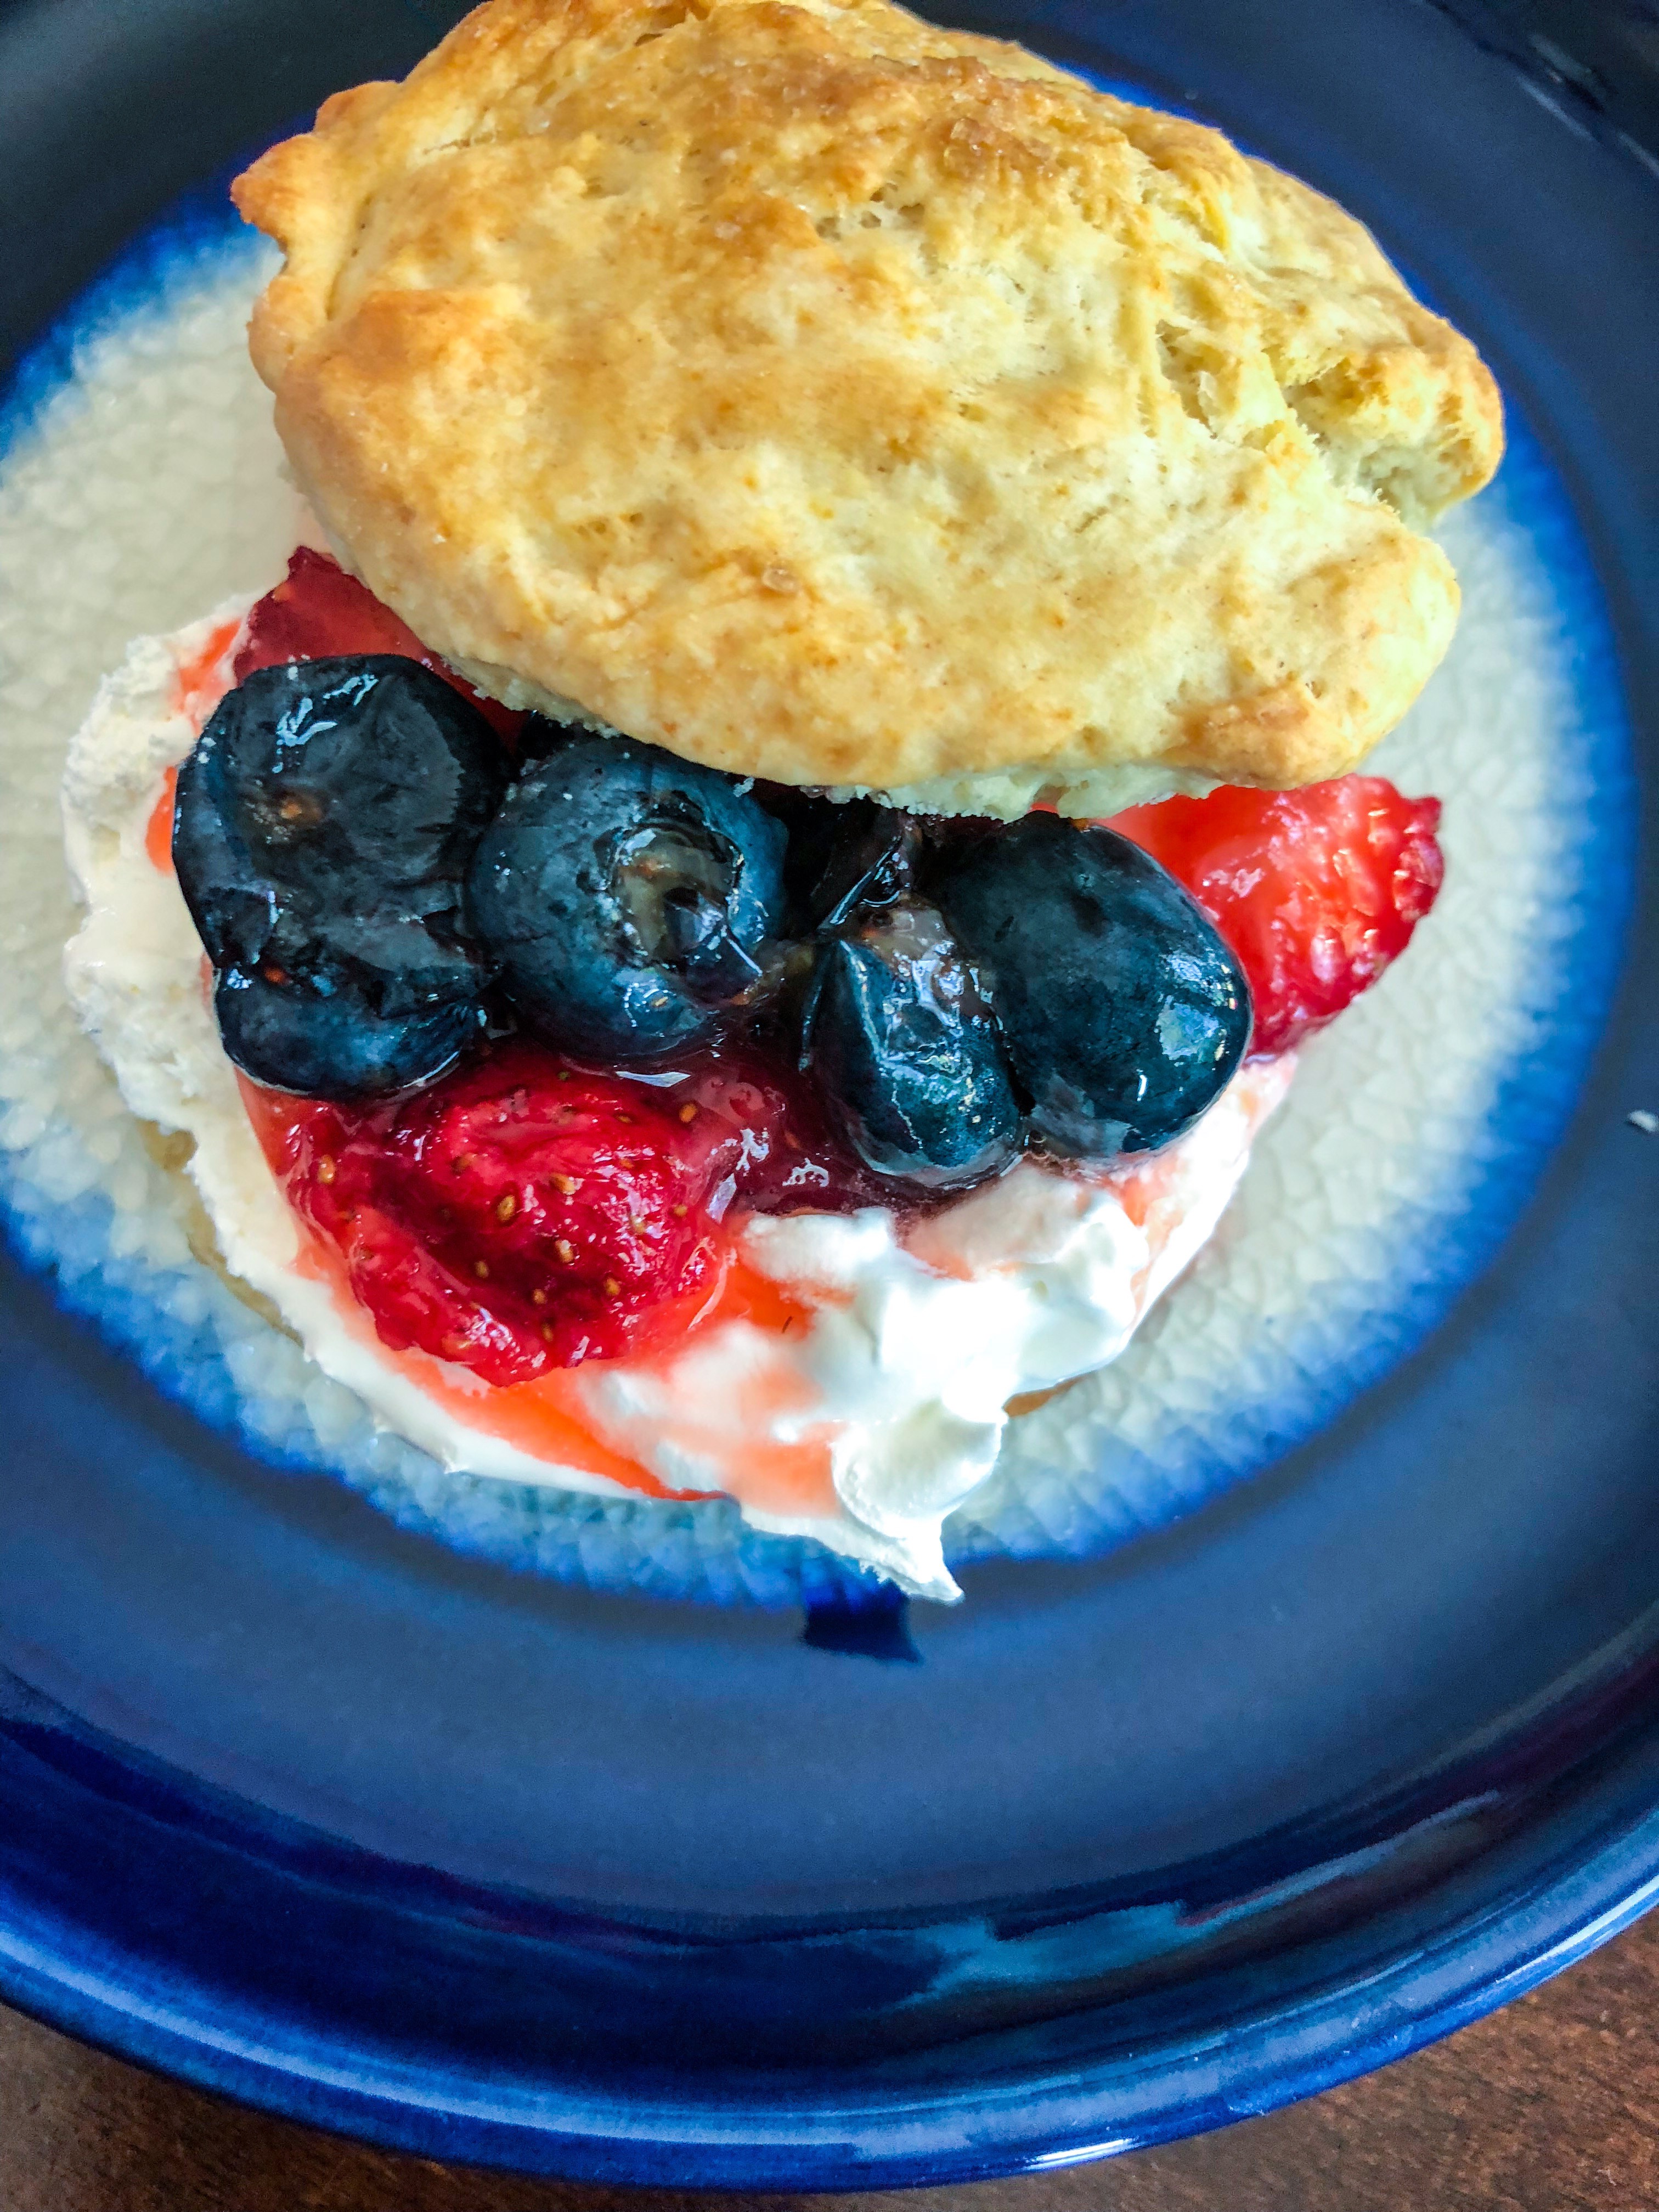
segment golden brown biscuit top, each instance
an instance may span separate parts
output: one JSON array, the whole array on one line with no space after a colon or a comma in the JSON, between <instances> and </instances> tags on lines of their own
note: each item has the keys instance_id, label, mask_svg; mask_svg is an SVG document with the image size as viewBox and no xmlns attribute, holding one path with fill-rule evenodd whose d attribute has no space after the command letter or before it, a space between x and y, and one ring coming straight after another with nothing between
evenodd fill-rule
<instances>
[{"instance_id":1,"label":"golden brown biscuit top","mask_svg":"<svg viewBox=\"0 0 1659 2212\"><path fill-rule=\"evenodd\" d=\"M237 183L237 204L288 255L254 313L251 343L296 473L343 554L427 642L520 703L549 698L721 769L816 785L1061 793L1227 781L1285 786L1346 771L1402 714L1446 647L1456 613L1455 580L1422 526L1490 477L1502 448L1497 391L1470 344L1411 297L1364 230L1328 201L1197 125L1117 101L1014 47L932 27L880 0L491 0L398 85L368 84L328 101L312 132L272 149Z\"/></svg>"}]
</instances>

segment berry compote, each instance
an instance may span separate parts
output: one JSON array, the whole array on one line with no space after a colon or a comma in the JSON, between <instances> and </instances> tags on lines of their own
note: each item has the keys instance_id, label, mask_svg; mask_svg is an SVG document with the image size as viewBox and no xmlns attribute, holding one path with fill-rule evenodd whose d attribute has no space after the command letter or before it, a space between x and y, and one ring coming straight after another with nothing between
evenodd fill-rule
<instances>
[{"instance_id":1,"label":"berry compote","mask_svg":"<svg viewBox=\"0 0 1659 2212\"><path fill-rule=\"evenodd\" d=\"M283 583L252 610L233 670L242 693L221 702L179 783L187 799L267 690L283 692L201 836L175 837L173 853L223 993L225 976L308 991L307 1039L337 1044L320 1078L283 1040L273 1074L220 1013L255 1128L290 1203L320 1239L385 1343L459 1364L500 1387L672 1346L742 1279L733 1230L746 1213L883 1206L911 1215L1036 1150L1099 1168L1161 1147L1207 1110L1245 1050L1277 1054L1336 1014L1397 956L1439 888L1438 805L1359 775L1285 794L1234 789L1129 811L1108 825L933 822L698 769L653 747L515 714L480 696L335 562L302 548ZM362 1075L366 1009L410 1034L397 1065L433 1079L374 1085ZM373 721L377 685L421 710L445 739L419 753ZM446 797L445 762L465 754L476 806ZM426 1035L453 1000L459 1042Z\"/></svg>"}]
</instances>

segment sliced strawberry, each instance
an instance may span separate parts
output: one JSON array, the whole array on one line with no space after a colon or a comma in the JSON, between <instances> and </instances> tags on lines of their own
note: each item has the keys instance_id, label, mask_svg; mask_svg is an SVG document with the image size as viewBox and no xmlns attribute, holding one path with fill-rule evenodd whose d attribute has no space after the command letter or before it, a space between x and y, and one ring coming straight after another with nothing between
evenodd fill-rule
<instances>
[{"instance_id":1,"label":"sliced strawberry","mask_svg":"<svg viewBox=\"0 0 1659 2212\"><path fill-rule=\"evenodd\" d=\"M1279 1053L1329 1020L1370 986L1405 946L1441 887L1444 865L1435 834L1442 811L1438 799L1409 799L1381 777L1351 775L1285 793L1225 787L1200 799L1179 798L1122 812L1107 825L1137 842L1175 875L1210 915L1245 967L1255 1006L1255 1052Z\"/></svg>"},{"instance_id":2,"label":"sliced strawberry","mask_svg":"<svg viewBox=\"0 0 1659 2212\"><path fill-rule=\"evenodd\" d=\"M522 1382L545 1370L637 1349L664 1311L711 1295L722 1271L707 1202L712 1160L681 1144L686 1126L637 1084L579 1073L533 1048L513 1047L408 1100L394 1115L313 1117L295 1145L288 1179L290 1197L342 1250L353 1290L386 1341L466 1364L494 1384Z\"/></svg>"},{"instance_id":3,"label":"sliced strawberry","mask_svg":"<svg viewBox=\"0 0 1659 2212\"><path fill-rule=\"evenodd\" d=\"M517 1042L398 1104L361 1109L293 1099L243 1085L254 1127L293 1204L340 1252L351 1288L386 1342L469 1366L492 1384L519 1383L548 1370L637 1352L687 1331L720 1288L726 1249L717 1224L738 1194L766 1202L817 1202L830 1174L793 1139L785 1092L734 1063L715 1060L662 1087L584 1071L535 1046Z\"/></svg>"},{"instance_id":4,"label":"sliced strawberry","mask_svg":"<svg viewBox=\"0 0 1659 2212\"><path fill-rule=\"evenodd\" d=\"M434 670L479 709L504 738L514 740L526 717L479 693L442 659L430 652L399 617L329 556L303 545L290 556L287 577L253 606L249 615L247 635L233 664L237 684L258 669L283 663L349 654L392 653L412 659Z\"/></svg>"}]
</instances>

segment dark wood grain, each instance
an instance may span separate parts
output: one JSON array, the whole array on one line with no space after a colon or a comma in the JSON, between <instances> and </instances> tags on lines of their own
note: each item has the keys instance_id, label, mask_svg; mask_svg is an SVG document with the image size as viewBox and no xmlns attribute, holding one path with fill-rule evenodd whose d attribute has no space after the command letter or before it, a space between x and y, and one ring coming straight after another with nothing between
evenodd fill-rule
<instances>
[{"instance_id":1,"label":"dark wood grain","mask_svg":"<svg viewBox=\"0 0 1659 2212\"><path fill-rule=\"evenodd\" d=\"M901 2212L1659 2212L1659 1915L1528 1998L1416 2057L1302 2106L1178 2146L1100 2166L1006 2183L905 2195L759 2198L606 2191L526 2183L389 2156L234 2109L91 2052L15 2014L0 2011L0 2212L744 2212L763 2207Z\"/></svg>"}]
</instances>

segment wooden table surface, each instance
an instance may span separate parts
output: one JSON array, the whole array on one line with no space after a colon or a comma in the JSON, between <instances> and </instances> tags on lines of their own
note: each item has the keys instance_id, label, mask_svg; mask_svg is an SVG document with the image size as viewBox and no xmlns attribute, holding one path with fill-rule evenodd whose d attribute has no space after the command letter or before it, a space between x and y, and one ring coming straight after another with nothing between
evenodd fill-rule
<instances>
[{"instance_id":1,"label":"wooden table surface","mask_svg":"<svg viewBox=\"0 0 1659 2212\"><path fill-rule=\"evenodd\" d=\"M743 2197L612 2191L524 2182L392 2157L237 2110L88 2051L13 2014L0 2010L0 2212L751 2212L811 2207L834 2212L1659 2212L1659 1913L1537 1993L1442 2045L1313 2102L1162 2151L1028 2179L912 2194Z\"/></svg>"}]
</instances>

